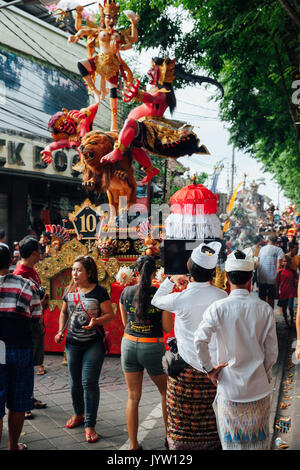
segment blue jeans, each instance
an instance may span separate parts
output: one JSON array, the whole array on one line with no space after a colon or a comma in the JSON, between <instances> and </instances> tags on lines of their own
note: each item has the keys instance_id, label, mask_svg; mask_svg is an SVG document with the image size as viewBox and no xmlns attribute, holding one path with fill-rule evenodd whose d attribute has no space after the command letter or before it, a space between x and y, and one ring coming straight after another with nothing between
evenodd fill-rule
<instances>
[{"instance_id":1,"label":"blue jeans","mask_svg":"<svg viewBox=\"0 0 300 470\"><path fill-rule=\"evenodd\" d=\"M99 383L99 379L105 355L103 344L101 340L91 344L87 349L81 346L70 344L66 344L66 353L68 364L69 376L71 391L72 402L75 414L79 416L85 415L84 427L95 427L100 397Z\"/></svg>"}]
</instances>

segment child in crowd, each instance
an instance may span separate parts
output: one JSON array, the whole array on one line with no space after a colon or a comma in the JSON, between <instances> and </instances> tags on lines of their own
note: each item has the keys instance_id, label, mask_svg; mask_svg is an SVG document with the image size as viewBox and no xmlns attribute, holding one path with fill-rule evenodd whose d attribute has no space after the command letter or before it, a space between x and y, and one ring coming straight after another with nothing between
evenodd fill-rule
<instances>
[{"instance_id":1,"label":"child in crowd","mask_svg":"<svg viewBox=\"0 0 300 470\"><path fill-rule=\"evenodd\" d=\"M282 307L282 311L287 328L294 327L294 298L297 294L296 292L298 280L298 275L296 271L292 269L291 260L290 256L284 254L282 261L282 269L279 270L276 279L276 284L278 296L278 306ZM289 309L290 317L291 324L289 324L287 317L287 309Z\"/></svg>"}]
</instances>

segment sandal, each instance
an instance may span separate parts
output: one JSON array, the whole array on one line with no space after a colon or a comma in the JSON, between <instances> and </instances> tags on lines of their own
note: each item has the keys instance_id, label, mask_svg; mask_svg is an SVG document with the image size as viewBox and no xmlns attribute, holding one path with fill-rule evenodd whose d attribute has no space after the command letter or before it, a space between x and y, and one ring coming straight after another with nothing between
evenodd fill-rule
<instances>
[{"instance_id":1,"label":"sandal","mask_svg":"<svg viewBox=\"0 0 300 470\"><path fill-rule=\"evenodd\" d=\"M43 403L39 400L35 400L34 402L34 406L32 406L36 409L42 409L47 408L47 404L45 403Z\"/></svg>"},{"instance_id":2,"label":"sandal","mask_svg":"<svg viewBox=\"0 0 300 470\"><path fill-rule=\"evenodd\" d=\"M68 428L73 428L77 427L82 424L84 423L85 416L78 416L74 415L67 421L66 426Z\"/></svg>"},{"instance_id":3,"label":"sandal","mask_svg":"<svg viewBox=\"0 0 300 470\"><path fill-rule=\"evenodd\" d=\"M25 419L26 419L30 420L34 418L34 417L31 411L27 411L29 412L25 412L24 420Z\"/></svg>"},{"instance_id":4,"label":"sandal","mask_svg":"<svg viewBox=\"0 0 300 470\"><path fill-rule=\"evenodd\" d=\"M275 444L278 450L279 449L285 449L289 447L289 445L283 440L279 437L275 439Z\"/></svg>"},{"instance_id":5,"label":"sandal","mask_svg":"<svg viewBox=\"0 0 300 470\"><path fill-rule=\"evenodd\" d=\"M44 367L42 367L35 373L40 376L42 375L45 375L46 373L46 371Z\"/></svg>"},{"instance_id":6,"label":"sandal","mask_svg":"<svg viewBox=\"0 0 300 470\"><path fill-rule=\"evenodd\" d=\"M26 450L28 449L26 444L22 443L18 443L17 446L18 446L17 450Z\"/></svg>"},{"instance_id":7,"label":"sandal","mask_svg":"<svg viewBox=\"0 0 300 470\"><path fill-rule=\"evenodd\" d=\"M87 441L89 443L94 443L98 441L99 439L99 435L95 432L97 431L85 431L86 442Z\"/></svg>"}]
</instances>

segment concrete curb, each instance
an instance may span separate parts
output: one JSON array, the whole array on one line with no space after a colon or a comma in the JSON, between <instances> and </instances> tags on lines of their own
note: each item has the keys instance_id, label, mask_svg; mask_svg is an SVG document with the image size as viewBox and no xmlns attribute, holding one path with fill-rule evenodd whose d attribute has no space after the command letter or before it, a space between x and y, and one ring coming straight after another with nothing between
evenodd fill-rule
<instances>
[{"instance_id":1,"label":"concrete curb","mask_svg":"<svg viewBox=\"0 0 300 470\"><path fill-rule=\"evenodd\" d=\"M277 331L279 351L278 359L273 369L273 377L274 385L271 400L270 428L270 434L269 449L273 450L274 446L275 426L275 420L279 413L280 409L280 398L282 393L284 376L285 376L285 370L288 358L288 353L289 349L287 345L289 341L290 334L288 330L285 330L282 326L280 322L277 322Z\"/></svg>"}]
</instances>

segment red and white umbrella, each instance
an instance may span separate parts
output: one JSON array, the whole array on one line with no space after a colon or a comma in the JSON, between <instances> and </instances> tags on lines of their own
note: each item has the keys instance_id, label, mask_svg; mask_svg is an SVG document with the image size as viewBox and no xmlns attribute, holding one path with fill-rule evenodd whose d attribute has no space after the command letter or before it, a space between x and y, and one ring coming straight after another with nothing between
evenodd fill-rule
<instances>
[{"instance_id":1,"label":"red and white umbrella","mask_svg":"<svg viewBox=\"0 0 300 470\"><path fill-rule=\"evenodd\" d=\"M218 195L213 193L203 185L194 183L179 190L170 198L171 206L171 213L166 220L166 238L186 239L221 238L221 223L216 214L218 210Z\"/></svg>"}]
</instances>

